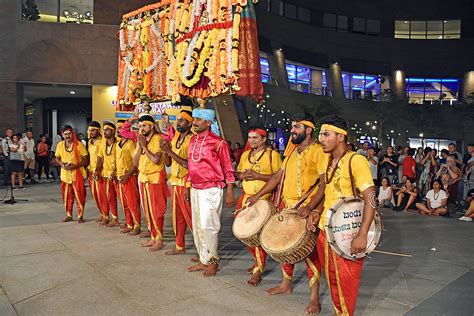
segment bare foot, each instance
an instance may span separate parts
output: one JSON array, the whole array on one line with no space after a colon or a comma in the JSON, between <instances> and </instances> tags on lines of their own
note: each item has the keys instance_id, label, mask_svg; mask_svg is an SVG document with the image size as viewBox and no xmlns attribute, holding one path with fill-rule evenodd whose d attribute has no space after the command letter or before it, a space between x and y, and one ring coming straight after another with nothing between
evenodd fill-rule
<instances>
[{"instance_id":1,"label":"bare foot","mask_svg":"<svg viewBox=\"0 0 474 316\"><path fill-rule=\"evenodd\" d=\"M105 226L108 227L115 227L119 226L119 223L117 219L113 219L110 223Z\"/></svg>"},{"instance_id":2,"label":"bare foot","mask_svg":"<svg viewBox=\"0 0 474 316\"><path fill-rule=\"evenodd\" d=\"M146 242L141 244L142 247L150 247L154 245L155 243L155 241L154 240L150 240Z\"/></svg>"},{"instance_id":3,"label":"bare foot","mask_svg":"<svg viewBox=\"0 0 474 316\"><path fill-rule=\"evenodd\" d=\"M408 211L409 210L405 209L401 212L407 213Z\"/></svg>"},{"instance_id":4,"label":"bare foot","mask_svg":"<svg viewBox=\"0 0 474 316\"><path fill-rule=\"evenodd\" d=\"M131 232L127 233L131 236L136 236L140 234L141 232L142 231L138 228L133 229Z\"/></svg>"},{"instance_id":5,"label":"bare foot","mask_svg":"<svg viewBox=\"0 0 474 316\"><path fill-rule=\"evenodd\" d=\"M182 250L178 250L175 248L170 250L164 253L167 255L176 255L185 254L185 250L184 249Z\"/></svg>"},{"instance_id":6,"label":"bare foot","mask_svg":"<svg viewBox=\"0 0 474 316\"><path fill-rule=\"evenodd\" d=\"M278 286L268 289L266 292L267 295L287 294L293 293L292 292L292 286L290 282L283 280L281 284Z\"/></svg>"},{"instance_id":7,"label":"bare foot","mask_svg":"<svg viewBox=\"0 0 474 316\"><path fill-rule=\"evenodd\" d=\"M68 222L73 220L73 218L69 216L67 216L61 221L66 222Z\"/></svg>"},{"instance_id":8,"label":"bare foot","mask_svg":"<svg viewBox=\"0 0 474 316\"><path fill-rule=\"evenodd\" d=\"M104 226L108 225L109 221L107 218L103 218L101 222L98 224Z\"/></svg>"},{"instance_id":9,"label":"bare foot","mask_svg":"<svg viewBox=\"0 0 474 316\"><path fill-rule=\"evenodd\" d=\"M120 233L125 234L126 234L132 231L134 229L126 227L124 229L123 227L120 231Z\"/></svg>"},{"instance_id":10,"label":"bare foot","mask_svg":"<svg viewBox=\"0 0 474 316\"><path fill-rule=\"evenodd\" d=\"M257 271L259 272L255 272L252 276L247 282L248 285L257 286L259 285L262 280L261 276L261 272Z\"/></svg>"},{"instance_id":11,"label":"bare foot","mask_svg":"<svg viewBox=\"0 0 474 316\"><path fill-rule=\"evenodd\" d=\"M150 251L157 251L161 250L164 246L163 242L160 240L156 240L154 244L154 245L149 248Z\"/></svg>"},{"instance_id":12,"label":"bare foot","mask_svg":"<svg viewBox=\"0 0 474 316\"><path fill-rule=\"evenodd\" d=\"M139 236L139 238L147 238L151 237L151 233L148 231L143 231Z\"/></svg>"},{"instance_id":13,"label":"bare foot","mask_svg":"<svg viewBox=\"0 0 474 316\"><path fill-rule=\"evenodd\" d=\"M318 302L312 303L314 302L310 302L308 306L307 306L305 310L305 314L319 314L321 310L321 306Z\"/></svg>"},{"instance_id":14,"label":"bare foot","mask_svg":"<svg viewBox=\"0 0 474 316\"><path fill-rule=\"evenodd\" d=\"M100 223L101 222L103 218L102 215L98 215L100 216L95 220L96 223Z\"/></svg>"},{"instance_id":15,"label":"bare foot","mask_svg":"<svg viewBox=\"0 0 474 316\"><path fill-rule=\"evenodd\" d=\"M79 225L80 224L85 222L86 221L82 218L84 217L79 217L78 220Z\"/></svg>"},{"instance_id":16,"label":"bare foot","mask_svg":"<svg viewBox=\"0 0 474 316\"><path fill-rule=\"evenodd\" d=\"M319 282L316 282L310 289L310 302L308 306L306 307L305 312L307 314L319 314L321 310L321 306L319 303Z\"/></svg>"},{"instance_id":17,"label":"bare foot","mask_svg":"<svg viewBox=\"0 0 474 316\"><path fill-rule=\"evenodd\" d=\"M196 256L195 256L191 258L191 262L200 262L199 257L197 254Z\"/></svg>"},{"instance_id":18,"label":"bare foot","mask_svg":"<svg viewBox=\"0 0 474 316\"><path fill-rule=\"evenodd\" d=\"M193 266L192 266L186 270L189 272L192 272L202 270L206 270L208 267L209 266L201 263L198 264Z\"/></svg>"},{"instance_id":19,"label":"bare foot","mask_svg":"<svg viewBox=\"0 0 474 316\"><path fill-rule=\"evenodd\" d=\"M121 230L122 229L127 228L127 225L128 224L124 223L120 225Z\"/></svg>"},{"instance_id":20,"label":"bare foot","mask_svg":"<svg viewBox=\"0 0 474 316\"><path fill-rule=\"evenodd\" d=\"M214 263L211 263L203 273L203 276L206 277L213 277L217 274L218 268L218 264Z\"/></svg>"}]
</instances>

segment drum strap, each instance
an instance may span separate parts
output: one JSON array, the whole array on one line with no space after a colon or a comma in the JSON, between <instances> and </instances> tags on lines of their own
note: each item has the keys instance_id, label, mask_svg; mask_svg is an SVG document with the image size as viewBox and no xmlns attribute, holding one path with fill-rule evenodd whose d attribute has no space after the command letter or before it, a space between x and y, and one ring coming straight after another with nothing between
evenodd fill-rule
<instances>
[{"instance_id":1,"label":"drum strap","mask_svg":"<svg viewBox=\"0 0 474 316\"><path fill-rule=\"evenodd\" d=\"M360 192L359 191L356 187L355 184L355 180L352 172L352 168L351 163L354 156L358 154L354 153L350 158L349 161L349 172L351 184L352 192L353 192L353 196L356 197L358 196Z\"/></svg>"},{"instance_id":2,"label":"drum strap","mask_svg":"<svg viewBox=\"0 0 474 316\"><path fill-rule=\"evenodd\" d=\"M307 191L300 201L296 204L294 208L297 209L301 206L301 204L305 201L318 185L320 181L320 178L318 178L311 188Z\"/></svg>"}]
</instances>

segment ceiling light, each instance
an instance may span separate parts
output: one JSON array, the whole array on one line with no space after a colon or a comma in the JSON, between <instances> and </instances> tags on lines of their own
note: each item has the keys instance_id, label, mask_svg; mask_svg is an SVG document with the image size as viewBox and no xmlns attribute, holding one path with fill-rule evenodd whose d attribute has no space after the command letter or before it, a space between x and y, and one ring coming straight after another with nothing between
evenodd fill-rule
<instances>
[{"instance_id":1,"label":"ceiling light","mask_svg":"<svg viewBox=\"0 0 474 316\"><path fill-rule=\"evenodd\" d=\"M72 90L69 92L71 95L75 95L76 93L76 92Z\"/></svg>"}]
</instances>

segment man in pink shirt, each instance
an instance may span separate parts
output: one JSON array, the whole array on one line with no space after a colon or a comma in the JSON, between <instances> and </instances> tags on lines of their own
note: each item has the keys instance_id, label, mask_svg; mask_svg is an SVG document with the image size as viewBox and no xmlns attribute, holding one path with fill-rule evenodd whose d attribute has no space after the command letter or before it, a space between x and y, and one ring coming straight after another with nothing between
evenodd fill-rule
<instances>
[{"instance_id":1,"label":"man in pink shirt","mask_svg":"<svg viewBox=\"0 0 474 316\"><path fill-rule=\"evenodd\" d=\"M199 255L199 263L189 268L188 272L203 270L205 277L215 276L217 272L219 259L218 252L218 234L220 230L220 216L222 211L224 195L224 189L227 185L225 197L225 203L230 208L235 202L233 192L235 173L231 163L229 145L220 135L218 126L215 120L215 111L208 109L194 109L193 114L193 127L196 133L190 140L187 164L189 175L189 180L192 188L191 193L192 219L194 241Z\"/></svg>"}]
</instances>

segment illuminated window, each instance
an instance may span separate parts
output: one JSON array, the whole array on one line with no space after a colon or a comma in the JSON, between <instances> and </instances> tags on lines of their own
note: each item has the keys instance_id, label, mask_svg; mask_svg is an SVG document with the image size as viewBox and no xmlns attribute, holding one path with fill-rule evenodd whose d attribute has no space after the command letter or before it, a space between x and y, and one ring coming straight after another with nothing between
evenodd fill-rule
<instances>
[{"instance_id":1,"label":"illuminated window","mask_svg":"<svg viewBox=\"0 0 474 316\"><path fill-rule=\"evenodd\" d=\"M394 37L400 39L459 39L461 34L461 20L440 20L438 21L395 21L395 32Z\"/></svg>"},{"instance_id":2,"label":"illuminated window","mask_svg":"<svg viewBox=\"0 0 474 316\"><path fill-rule=\"evenodd\" d=\"M266 83L270 82L271 78L269 66L268 61L266 58L261 57L260 59L262 78L262 82L265 83Z\"/></svg>"},{"instance_id":3,"label":"illuminated window","mask_svg":"<svg viewBox=\"0 0 474 316\"><path fill-rule=\"evenodd\" d=\"M451 104L457 100L457 96L459 89L459 79L446 79L406 78L407 95L411 104Z\"/></svg>"},{"instance_id":4,"label":"illuminated window","mask_svg":"<svg viewBox=\"0 0 474 316\"><path fill-rule=\"evenodd\" d=\"M44 0L40 1L26 0L22 0L22 20L45 22L67 23L88 24L93 24L93 0Z\"/></svg>"},{"instance_id":5,"label":"illuminated window","mask_svg":"<svg viewBox=\"0 0 474 316\"><path fill-rule=\"evenodd\" d=\"M373 100L375 101L380 99L379 97L382 89L381 85L386 81L386 78L379 76L363 74L358 74L343 72L342 76L344 89L344 93L346 98L351 99L360 99Z\"/></svg>"}]
</instances>

